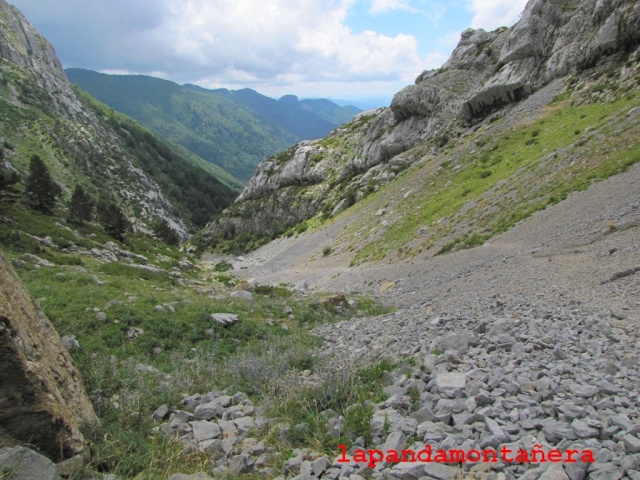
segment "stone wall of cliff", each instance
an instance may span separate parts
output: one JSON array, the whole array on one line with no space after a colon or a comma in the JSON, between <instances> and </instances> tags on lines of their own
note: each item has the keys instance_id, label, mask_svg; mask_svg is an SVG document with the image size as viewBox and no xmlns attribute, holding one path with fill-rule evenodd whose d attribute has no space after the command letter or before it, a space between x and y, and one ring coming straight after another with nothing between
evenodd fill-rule
<instances>
[{"instance_id":1,"label":"stone wall of cliff","mask_svg":"<svg viewBox=\"0 0 640 480\"><path fill-rule=\"evenodd\" d=\"M80 432L80 424L95 422L97 418L85 392L81 378L56 331L21 282L5 257L0 254L0 447L27 444L33 445L53 460L69 458L83 451L86 442Z\"/></svg>"},{"instance_id":2,"label":"stone wall of cliff","mask_svg":"<svg viewBox=\"0 0 640 480\"><path fill-rule=\"evenodd\" d=\"M486 118L512 106L557 78L580 75L587 71L609 69L615 74L636 51L640 43L640 3L627 0L587 0L572 2L556 0L530 0L518 24L511 28L500 28L492 32L469 29L464 31L449 60L438 70L423 72L416 81L396 94L389 108L363 113L321 141L303 143L289 152L266 160L259 167L234 205L208 225L202 238L209 243L244 232L272 237L281 229L292 226L321 212L325 215L335 214L394 178L402 170L426 155L435 154L447 143L464 134Z\"/></svg>"}]
</instances>

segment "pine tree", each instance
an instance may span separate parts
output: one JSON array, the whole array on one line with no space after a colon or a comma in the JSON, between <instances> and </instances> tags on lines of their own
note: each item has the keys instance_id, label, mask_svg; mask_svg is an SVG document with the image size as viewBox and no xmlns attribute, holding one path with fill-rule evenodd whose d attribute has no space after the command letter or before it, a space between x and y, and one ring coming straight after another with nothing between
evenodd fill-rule
<instances>
[{"instance_id":1,"label":"pine tree","mask_svg":"<svg viewBox=\"0 0 640 480\"><path fill-rule=\"evenodd\" d=\"M101 222L106 233L115 239L124 242L126 234L130 227L130 224L123 212L115 203L110 203L99 207L99 213Z\"/></svg>"},{"instance_id":2,"label":"pine tree","mask_svg":"<svg viewBox=\"0 0 640 480\"><path fill-rule=\"evenodd\" d=\"M44 212L48 212L54 207L57 198L61 193L61 188L52 178L46 165L38 155L33 155L30 160L29 171L29 175L26 181L26 195L30 198L33 208Z\"/></svg>"},{"instance_id":3,"label":"pine tree","mask_svg":"<svg viewBox=\"0 0 640 480\"><path fill-rule=\"evenodd\" d=\"M69 216L72 221L75 221L82 225L86 221L90 221L91 219L94 206L94 201L81 185L76 185L75 189L72 195L69 207Z\"/></svg>"},{"instance_id":4,"label":"pine tree","mask_svg":"<svg viewBox=\"0 0 640 480\"><path fill-rule=\"evenodd\" d=\"M180 237L174 229L173 230L166 219L163 219L157 223L153 231L160 240L168 245L175 246L179 245L180 241Z\"/></svg>"}]
</instances>

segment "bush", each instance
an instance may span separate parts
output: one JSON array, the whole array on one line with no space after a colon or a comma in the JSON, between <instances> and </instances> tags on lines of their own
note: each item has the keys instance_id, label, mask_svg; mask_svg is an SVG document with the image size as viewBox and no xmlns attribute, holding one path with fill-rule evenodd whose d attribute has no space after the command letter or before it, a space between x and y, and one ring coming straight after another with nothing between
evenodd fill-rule
<instances>
[{"instance_id":1,"label":"bush","mask_svg":"<svg viewBox=\"0 0 640 480\"><path fill-rule=\"evenodd\" d=\"M72 221L77 221L81 226L85 222L91 220L94 207L94 200L89 196L81 185L76 185L75 189L72 195L69 207L69 216Z\"/></svg>"},{"instance_id":2,"label":"bush","mask_svg":"<svg viewBox=\"0 0 640 480\"><path fill-rule=\"evenodd\" d=\"M325 246L323 249L323 256L328 256L332 251L332 247L330 246Z\"/></svg>"},{"instance_id":3,"label":"bush","mask_svg":"<svg viewBox=\"0 0 640 480\"><path fill-rule=\"evenodd\" d=\"M224 260L217 262L214 266L214 271L219 272L225 272L230 270L233 268L232 264Z\"/></svg>"},{"instance_id":4,"label":"bush","mask_svg":"<svg viewBox=\"0 0 640 480\"><path fill-rule=\"evenodd\" d=\"M100 220L106 233L113 238L122 242L124 242L126 233L127 233L131 226L121 209L115 203L110 203L99 207L100 216Z\"/></svg>"}]
</instances>

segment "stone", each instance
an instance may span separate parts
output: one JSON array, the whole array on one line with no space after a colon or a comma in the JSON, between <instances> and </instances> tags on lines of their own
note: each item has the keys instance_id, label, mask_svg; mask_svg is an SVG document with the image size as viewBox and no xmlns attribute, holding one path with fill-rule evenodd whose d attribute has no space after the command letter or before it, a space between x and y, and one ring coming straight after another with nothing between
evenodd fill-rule
<instances>
[{"instance_id":1,"label":"stone","mask_svg":"<svg viewBox=\"0 0 640 480\"><path fill-rule=\"evenodd\" d=\"M148 272L158 275L164 274L166 271L158 267L156 267L152 265L133 264L129 264L129 267Z\"/></svg>"},{"instance_id":2,"label":"stone","mask_svg":"<svg viewBox=\"0 0 640 480\"><path fill-rule=\"evenodd\" d=\"M38 453L25 447L19 446L11 448L6 447L0 449L0 475L4 478L4 472L11 472L10 476L5 478L12 480L61 480L57 473L55 464L49 459Z\"/></svg>"},{"instance_id":3,"label":"stone","mask_svg":"<svg viewBox=\"0 0 640 480\"><path fill-rule=\"evenodd\" d=\"M585 385L572 385L567 388L570 388L573 394L579 397L588 398L595 398L599 391L599 388L595 386Z\"/></svg>"},{"instance_id":4,"label":"stone","mask_svg":"<svg viewBox=\"0 0 640 480\"><path fill-rule=\"evenodd\" d=\"M253 469L254 462L249 454L244 452L229 459L229 470L235 475L248 473Z\"/></svg>"},{"instance_id":5,"label":"stone","mask_svg":"<svg viewBox=\"0 0 640 480\"><path fill-rule=\"evenodd\" d=\"M75 336L73 335L68 335L61 338L61 340L63 345L67 351L72 352L76 351L80 349L80 345Z\"/></svg>"},{"instance_id":6,"label":"stone","mask_svg":"<svg viewBox=\"0 0 640 480\"><path fill-rule=\"evenodd\" d=\"M587 422L582 421L576 418L571 424L572 427L576 435L581 438L595 438L599 436L600 432L598 428L594 428L589 426Z\"/></svg>"},{"instance_id":7,"label":"stone","mask_svg":"<svg viewBox=\"0 0 640 480\"><path fill-rule=\"evenodd\" d=\"M23 257L26 260L32 263L37 266L50 268L55 266L56 265L49 261L32 254L24 254Z\"/></svg>"},{"instance_id":8,"label":"stone","mask_svg":"<svg viewBox=\"0 0 640 480\"><path fill-rule=\"evenodd\" d=\"M21 282L8 261L0 253L0 386L0 426L0 445L8 446L25 443L37 446L39 450L54 460L62 460L82 453L87 445L80 431L81 424L95 423L97 419L83 386L82 380L58 334Z\"/></svg>"},{"instance_id":9,"label":"stone","mask_svg":"<svg viewBox=\"0 0 640 480\"><path fill-rule=\"evenodd\" d=\"M485 423L491 434L495 436L499 440L500 444L505 443L509 441L509 439L502 429L495 420L489 417L485 417Z\"/></svg>"},{"instance_id":10,"label":"stone","mask_svg":"<svg viewBox=\"0 0 640 480\"><path fill-rule=\"evenodd\" d=\"M210 315L211 320L218 323L224 327L228 327L238 322L238 315L229 313L216 313Z\"/></svg>"},{"instance_id":11,"label":"stone","mask_svg":"<svg viewBox=\"0 0 640 480\"><path fill-rule=\"evenodd\" d=\"M317 477L321 477L324 472L328 470L331 465L331 463L327 457L323 456L313 461L312 466L312 471L313 475Z\"/></svg>"},{"instance_id":12,"label":"stone","mask_svg":"<svg viewBox=\"0 0 640 480\"><path fill-rule=\"evenodd\" d=\"M477 345L478 341L476 337L469 333L464 333L460 334L456 334L447 336L440 338L439 342L439 346L442 351L454 350L462 354L466 353L468 350L470 345Z\"/></svg>"},{"instance_id":13,"label":"stone","mask_svg":"<svg viewBox=\"0 0 640 480\"><path fill-rule=\"evenodd\" d=\"M445 372L436 374L436 385L440 394L453 398L462 396L466 385L466 374L459 372Z\"/></svg>"},{"instance_id":14,"label":"stone","mask_svg":"<svg viewBox=\"0 0 640 480\"><path fill-rule=\"evenodd\" d=\"M207 421L195 420L189 423L192 425L194 440L197 442L201 442L207 440L220 438L222 432L218 424Z\"/></svg>"},{"instance_id":15,"label":"stone","mask_svg":"<svg viewBox=\"0 0 640 480\"><path fill-rule=\"evenodd\" d=\"M625 451L629 454L633 454L640 453L640 440L637 436L631 435L625 435L622 439L623 445L624 443Z\"/></svg>"},{"instance_id":16,"label":"stone","mask_svg":"<svg viewBox=\"0 0 640 480\"><path fill-rule=\"evenodd\" d=\"M539 476L538 480L570 480L569 476L565 472L561 464L551 464L547 470Z\"/></svg>"},{"instance_id":17,"label":"stone","mask_svg":"<svg viewBox=\"0 0 640 480\"><path fill-rule=\"evenodd\" d=\"M255 426L255 423L252 417L246 416L245 417L241 417L233 420L240 434L245 434L252 430Z\"/></svg>"},{"instance_id":18,"label":"stone","mask_svg":"<svg viewBox=\"0 0 640 480\"><path fill-rule=\"evenodd\" d=\"M139 337L144 333L143 329L139 327L133 327L127 330L127 338L131 340L137 339Z\"/></svg>"},{"instance_id":19,"label":"stone","mask_svg":"<svg viewBox=\"0 0 640 480\"><path fill-rule=\"evenodd\" d=\"M543 428L542 430L545 434L548 441L552 443L556 443L563 439L572 440L576 440L577 436L572 427L568 424L566 422L558 421L552 418L547 418L540 422Z\"/></svg>"},{"instance_id":20,"label":"stone","mask_svg":"<svg viewBox=\"0 0 640 480\"><path fill-rule=\"evenodd\" d=\"M389 472L390 478L412 479L424 477L425 465L421 463L417 462L401 462L391 465Z\"/></svg>"},{"instance_id":21,"label":"stone","mask_svg":"<svg viewBox=\"0 0 640 480\"><path fill-rule=\"evenodd\" d=\"M381 447L381 450L386 451L399 451L405 448L406 444L406 437L404 433L396 431L389 434L386 439L384 443Z\"/></svg>"},{"instance_id":22,"label":"stone","mask_svg":"<svg viewBox=\"0 0 640 480\"><path fill-rule=\"evenodd\" d=\"M204 472L198 472L198 473L187 475L189 474L176 473L171 475L167 480L215 480Z\"/></svg>"},{"instance_id":23,"label":"stone","mask_svg":"<svg viewBox=\"0 0 640 480\"><path fill-rule=\"evenodd\" d=\"M457 469L443 464L435 463L426 463L424 466L424 471L427 478L431 478L439 480L452 480L456 478L457 473Z\"/></svg>"},{"instance_id":24,"label":"stone","mask_svg":"<svg viewBox=\"0 0 640 480\"><path fill-rule=\"evenodd\" d=\"M56 464L56 472L60 477L67 478L71 477L77 474L82 471L85 465L85 460L82 455L77 455ZM0 472L2 469L0 465Z\"/></svg>"},{"instance_id":25,"label":"stone","mask_svg":"<svg viewBox=\"0 0 640 480\"><path fill-rule=\"evenodd\" d=\"M200 420L209 420L215 417L222 417L225 411L224 407L221 405L219 401L214 400L214 401L199 405L195 408L194 415L195 419Z\"/></svg>"},{"instance_id":26,"label":"stone","mask_svg":"<svg viewBox=\"0 0 640 480\"><path fill-rule=\"evenodd\" d=\"M253 301L253 294L250 292L242 290L237 290L239 291L235 291L231 292L230 296L231 298L250 302Z\"/></svg>"},{"instance_id":27,"label":"stone","mask_svg":"<svg viewBox=\"0 0 640 480\"><path fill-rule=\"evenodd\" d=\"M179 268L183 270L192 271L196 269L196 265L190 261L186 259L182 259L178 264Z\"/></svg>"},{"instance_id":28,"label":"stone","mask_svg":"<svg viewBox=\"0 0 640 480\"><path fill-rule=\"evenodd\" d=\"M168 416L170 411L167 405L162 405L155 410L152 415L152 419L155 421L165 420Z\"/></svg>"}]
</instances>

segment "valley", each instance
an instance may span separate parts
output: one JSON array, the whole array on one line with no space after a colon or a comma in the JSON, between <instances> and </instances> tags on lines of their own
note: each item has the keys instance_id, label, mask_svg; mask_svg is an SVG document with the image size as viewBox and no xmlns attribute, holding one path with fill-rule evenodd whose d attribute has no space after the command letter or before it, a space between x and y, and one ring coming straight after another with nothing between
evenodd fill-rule
<instances>
[{"instance_id":1,"label":"valley","mask_svg":"<svg viewBox=\"0 0 640 480\"><path fill-rule=\"evenodd\" d=\"M252 90L210 90L142 76L112 76L79 69L64 71L51 46L14 7L0 0L0 406L0 480L240 479L631 480L640 479L640 143L640 4L632 1L531 2L512 28L464 30L449 60L397 93L389 107L360 113L290 96L273 101ZM435 455L429 462L389 458L389 451L416 456L426 448ZM330 128L325 138L307 139L302 130ZM72 85L66 75L77 80L89 94ZM517 461L497 454L517 451ZM223 143L209 135L226 131Z\"/></svg>"}]
</instances>

